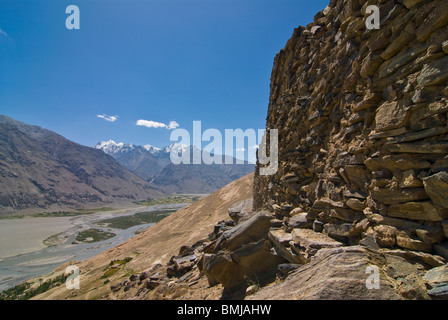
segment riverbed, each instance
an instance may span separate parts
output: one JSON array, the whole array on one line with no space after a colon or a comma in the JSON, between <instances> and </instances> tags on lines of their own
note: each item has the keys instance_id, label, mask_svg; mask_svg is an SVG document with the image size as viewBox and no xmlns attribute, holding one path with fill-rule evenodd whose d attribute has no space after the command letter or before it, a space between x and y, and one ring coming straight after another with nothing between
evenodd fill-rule
<instances>
[{"instance_id":1,"label":"riverbed","mask_svg":"<svg viewBox=\"0 0 448 320\"><path fill-rule=\"evenodd\" d=\"M108 211L70 217L48 217L13 219L6 219L0 220L0 270L0 292L19 284L28 279L48 274L61 264L71 260L83 260L98 254L135 236L136 231L150 226L154 223L136 225L125 230L105 227L95 223L105 219L122 216L132 215L143 212L162 210L178 210L189 203L169 204L115 211ZM73 244L78 232L92 228L114 233L114 237L103 241L88 243ZM43 241L52 237L52 246L46 246Z\"/></svg>"}]
</instances>

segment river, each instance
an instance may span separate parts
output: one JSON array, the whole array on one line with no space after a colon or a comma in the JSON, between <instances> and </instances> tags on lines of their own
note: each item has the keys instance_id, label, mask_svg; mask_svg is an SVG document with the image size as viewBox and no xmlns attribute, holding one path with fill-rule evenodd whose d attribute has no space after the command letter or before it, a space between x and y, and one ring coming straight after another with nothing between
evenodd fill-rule
<instances>
[{"instance_id":1,"label":"river","mask_svg":"<svg viewBox=\"0 0 448 320\"><path fill-rule=\"evenodd\" d=\"M115 246L133 237L138 229L149 227L153 223L137 225L124 230L105 227L94 224L98 221L114 217L131 215L141 212L146 212L160 210L177 210L189 204L168 204L117 211L109 211L71 217L49 217L39 218L5 219L0 221L0 241L1 245L0 256L0 281L0 291L16 286L26 280L48 274L61 264L73 260L83 260L98 254L103 251ZM100 242L72 244L78 232L91 228L100 229L107 232L116 233L114 237ZM43 244L43 240L57 233L62 242L54 246L48 247Z\"/></svg>"}]
</instances>

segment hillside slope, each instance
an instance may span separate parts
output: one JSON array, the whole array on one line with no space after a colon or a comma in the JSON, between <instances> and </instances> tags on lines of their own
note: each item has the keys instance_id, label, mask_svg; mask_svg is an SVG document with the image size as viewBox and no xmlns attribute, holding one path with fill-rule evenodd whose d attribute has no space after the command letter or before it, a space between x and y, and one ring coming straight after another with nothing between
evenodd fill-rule
<instances>
[{"instance_id":1,"label":"hillside slope","mask_svg":"<svg viewBox=\"0 0 448 320\"><path fill-rule=\"evenodd\" d=\"M58 268L47 278L53 278L58 274L63 273L67 264L74 264L78 266L82 275L81 282L81 290L68 291L63 285L48 291L33 299L90 299L94 298L113 299L123 299L125 294L135 294L135 292L111 292L111 286L117 285L123 281L123 275L129 274L130 270L134 274L150 269L158 264L166 264L172 256L176 255L181 247L185 245L190 246L198 241L206 239L217 223L228 218L228 208L235 203L252 197L253 173L235 181L205 198L194 203L172 214L147 230L120 245L82 262L70 262ZM101 278L112 260L124 259L126 257L134 258L115 274L106 280ZM215 293L210 295L209 298L219 298L220 294L219 288L214 288Z\"/></svg>"}]
</instances>

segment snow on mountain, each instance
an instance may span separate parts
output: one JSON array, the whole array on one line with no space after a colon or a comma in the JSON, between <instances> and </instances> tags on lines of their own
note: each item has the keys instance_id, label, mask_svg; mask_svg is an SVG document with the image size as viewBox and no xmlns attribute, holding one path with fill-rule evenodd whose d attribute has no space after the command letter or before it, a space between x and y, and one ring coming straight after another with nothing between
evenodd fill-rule
<instances>
[{"instance_id":1,"label":"snow on mountain","mask_svg":"<svg viewBox=\"0 0 448 320\"><path fill-rule=\"evenodd\" d=\"M162 149L155 147L149 144L145 145L142 147L148 151L153 154L158 152L162 150Z\"/></svg>"},{"instance_id":2,"label":"snow on mountain","mask_svg":"<svg viewBox=\"0 0 448 320\"><path fill-rule=\"evenodd\" d=\"M102 141L96 144L94 148L99 149L101 150L107 154L112 155L116 155L128 152L135 149L137 147L133 144L125 144L121 142L119 143L114 142L116 141L111 140L107 141Z\"/></svg>"}]
</instances>

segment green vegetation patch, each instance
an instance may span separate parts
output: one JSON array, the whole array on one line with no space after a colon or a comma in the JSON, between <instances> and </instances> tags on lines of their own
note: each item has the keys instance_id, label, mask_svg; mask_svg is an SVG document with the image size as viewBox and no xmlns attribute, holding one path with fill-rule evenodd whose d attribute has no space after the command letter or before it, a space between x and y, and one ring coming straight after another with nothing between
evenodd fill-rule
<instances>
[{"instance_id":1,"label":"green vegetation patch","mask_svg":"<svg viewBox=\"0 0 448 320\"><path fill-rule=\"evenodd\" d=\"M134 203L145 206L161 205L166 204L173 204L188 203L192 203L201 199L201 196L193 195L189 195L173 194L169 196L168 197L155 199L150 199L143 201L138 201Z\"/></svg>"},{"instance_id":2,"label":"green vegetation patch","mask_svg":"<svg viewBox=\"0 0 448 320\"><path fill-rule=\"evenodd\" d=\"M73 244L89 242L89 243L103 241L111 238L115 236L117 234L113 233L107 232L100 229L90 229L83 231L79 232Z\"/></svg>"},{"instance_id":3,"label":"green vegetation patch","mask_svg":"<svg viewBox=\"0 0 448 320\"><path fill-rule=\"evenodd\" d=\"M157 211L145 212L137 213L133 215L123 216L101 220L95 223L98 225L112 228L121 229L126 229L138 225L146 224L151 223L156 223L163 219L169 215L177 210L159 210Z\"/></svg>"},{"instance_id":4,"label":"green vegetation patch","mask_svg":"<svg viewBox=\"0 0 448 320\"><path fill-rule=\"evenodd\" d=\"M119 269L120 266L124 265L133 259L130 257L126 257L126 258L119 260L112 260L107 267L102 270L106 272L101 276L101 279L105 279L111 276L116 273Z\"/></svg>"},{"instance_id":5,"label":"green vegetation patch","mask_svg":"<svg viewBox=\"0 0 448 320\"><path fill-rule=\"evenodd\" d=\"M31 216L36 217L67 217L83 215L91 214L101 212L114 210L113 208L109 207L101 207L103 208L89 209L77 209L73 211L64 211L50 212L46 212L34 214Z\"/></svg>"},{"instance_id":6,"label":"green vegetation patch","mask_svg":"<svg viewBox=\"0 0 448 320\"><path fill-rule=\"evenodd\" d=\"M27 300L35 296L45 292L53 288L54 287L59 286L64 283L70 275L62 274L52 279L40 283L36 288L31 288L31 283L23 283L21 284L6 290L0 293L0 300Z\"/></svg>"}]
</instances>

